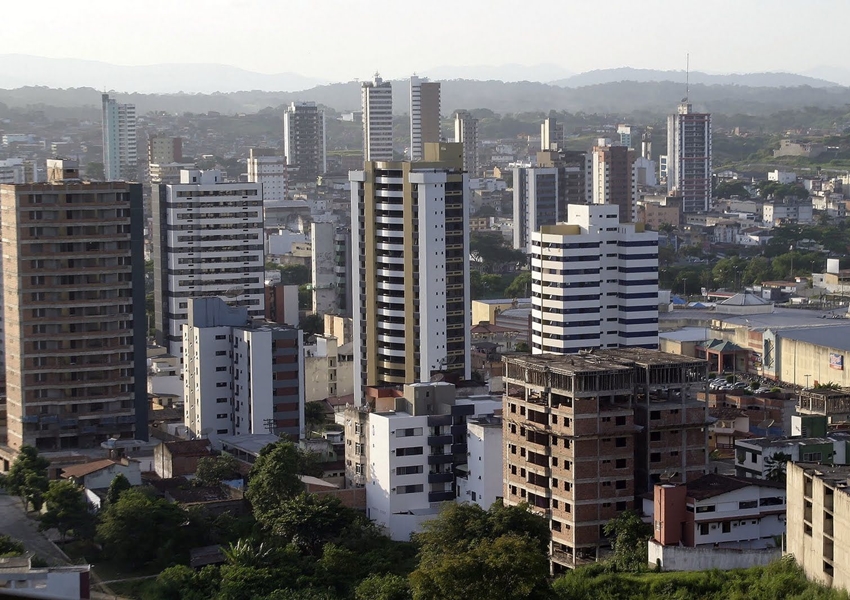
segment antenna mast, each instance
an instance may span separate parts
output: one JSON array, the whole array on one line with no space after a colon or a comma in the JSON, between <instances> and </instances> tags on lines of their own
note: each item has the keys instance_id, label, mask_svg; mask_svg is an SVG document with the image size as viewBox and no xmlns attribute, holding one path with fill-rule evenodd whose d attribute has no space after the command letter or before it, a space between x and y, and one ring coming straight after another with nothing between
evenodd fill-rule
<instances>
[{"instance_id":1,"label":"antenna mast","mask_svg":"<svg viewBox=\"0 0 850 600\"><path fill-rule=\"evenodd\" d=\"M689 53L687 53L686 56L686 91L685 100L687 103L689 96Z\"/></svg>"}]
</instances>

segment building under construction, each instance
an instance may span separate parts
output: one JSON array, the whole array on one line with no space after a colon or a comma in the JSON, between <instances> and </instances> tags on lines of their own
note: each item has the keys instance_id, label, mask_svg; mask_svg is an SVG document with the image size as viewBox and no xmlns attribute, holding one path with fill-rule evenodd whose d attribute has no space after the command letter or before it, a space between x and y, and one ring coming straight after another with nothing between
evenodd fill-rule
<instances>
[{"instance_id":1,"label":"building under construction","mask_svg":"<svg viewBox=\"0 0 850 600\"><path fill-rule=\"evenodd\" d=\"M696 400L697 391L705 391L707 370L705 361L649 350L631 348L627 350L607 349L574 355L505 356L506 367L503 429L505 441L505 503L514 504L525 502L549 520L552 536L550 552L553 572L598 559L600 547L607 545L602 531L605 524L621 512L635 507L635 496L651 488L652 483L662 481L683 482L706 473L707 460L706 406Z\"/></svg>"},{"instance_id":2,"label":"building under construction","mask_svg":"<svg viewBox=\"0 0 850 600\"><path fill-rule=\"evenodd\" d=\"M850 421L850 391L845 389L834 389L823 388L819 389L803 389L800 393L798 404L798 413L806 415L818 415L826 417L828 425L840 425Z\"/></svg>"}]
</instances>

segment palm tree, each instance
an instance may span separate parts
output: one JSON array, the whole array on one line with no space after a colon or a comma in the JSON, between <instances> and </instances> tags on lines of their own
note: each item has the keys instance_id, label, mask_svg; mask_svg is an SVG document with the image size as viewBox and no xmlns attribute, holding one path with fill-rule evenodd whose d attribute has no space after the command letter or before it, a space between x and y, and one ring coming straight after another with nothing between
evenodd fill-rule
<instances>
[{"instance_id":1,"label":"palm tree","mask_svg":"<svg viewBox=\"0 0 850 600\"><path fill-rule=\"evenodd\" d=\"M222 552L228 563L235 566L250 567L262 567L267 566L272 562L273 554L273 549L270 547L266 547L264 543L260 543L256 548L247 539L240 539L235 544L231 543L227 548L222 548Z\"/></svg>"},{"instance_id":2,"label":"palm tree","mask_svg":"<svg viewBox=\"0 0 850 600\"><path fill-rule=\"evenodd\" d=\"M786 480L786 467L791 458L789 454L782 452L778 452L764 458L765 472L765 476L767 480L775 481L784 483Z\"/></svg>"}]
</instances>

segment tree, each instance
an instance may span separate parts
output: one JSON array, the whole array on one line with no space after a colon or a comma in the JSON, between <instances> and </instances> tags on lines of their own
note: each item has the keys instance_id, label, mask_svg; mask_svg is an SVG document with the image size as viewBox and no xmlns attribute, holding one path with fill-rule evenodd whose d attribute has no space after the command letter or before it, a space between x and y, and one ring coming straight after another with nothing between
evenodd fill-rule
<instances>
[{"instance_id":1,"label":"tree","mask_svg":"<svg viewBox=\"0 0 850 600\"><path fill-rule=\"evenodd\" d=\"M232 456L226 452L214 457L206 457L199 459L195 475L194 483L199 486L206 486L213 487L220 486L224 480L237 474L237 460Z\"/></svg>"},{"instance_id":2,"label":"tree","mask_svg":"<svg viewBox=\"0 0 850 600\"><path fill-rule=\"evenodd\" d=\"M525 342L520 342L516 344L515 349L516 352L523 352L527 353L531 351L530 350L529 345Z\"/></svg>"},{"instance_id":3,"label":"tree","mask_svg":"<svg viewBox=\"0 0 850 600\"><path fill-rule=\"evenodd\" d=\"M281 441L277 443L265 446L261 451L250 472L246 497L251 502L255 518L264 525L271 527L277 510L287 501L302 492L303 486L299 476L319 474L319 472L313 458L288 441Z\"/></svg>"},{"instance_id":4,"label":"tree","mask_svg":"<svg viewBox=\"0 0 850 600\"><path fill-rule=\"evenodd\" d=\"M787 465L791 460L791 455L783 452L778 452L764 458L765 474L765 479L783 483L786 481L786 471Z\"/></svg>"},{"instance_id":5,"label":"tree","mask_svg":"<svg viewBox=\"0 0 850 600\"><path fill-rule=\"evenodd\" d=\"M319 315L311 314L304 317L299 324L299 328L304 332L304 335L308 337L312 335L323 334L324 328L324 319Z\"/></svg>"},{"instance_id":6,"label":"tree","mask_svg":"<svg viewBox=\"0 0 850 600\"><path fill-rule=\"evenodd\" d=\"M765 257L758 256L749 260L743 273L742 278L742 283L756 285L768 280L772 277L772 268L770 260Z\"/></svg>"},{"instance_id":7,"label":"tree","mask_svg":"<svg viewBox=\"0 0 850 600\"><path fill-rule=\"evenodd\" d=\"M179 526L186 521L186 513L176 505L163 499L151 497L139 489L132 489L123 492L116 503L108 506L101 514L101 519L97 527L97 539L102 545L106 554L119 563L132 566L139 566L151 562L159 556L170 556L174 554L175 536Z\"/></svg>"},{"instance_id":8,"label":"tree","mask_svg":"<svg viewBox=\"0 0 850 600\"><path fill-rule=\"evenodd\" d=\"M94 528L94 518L90 510L90 506L85 496L84 490L71 481L63 480L50 482L48 491L44 494L44 501L47 511L40 517L39 530L57 529L64 540L69 531L73 531L77 537L88 538L92 536Z\"/></svg>"},{"instance_id":9,"label":"tree","mask_svg":"<svg viewBox=\"0 0 850 600\"><path fill-rule=\"evenodd\" d=\"M498 232L471 232L470 237L470 253L473 260L482 262L485 273L497 273L515 269L519 266L527 264L526 254L522 251L511 248L502 234Z\"/></svg>"},{"instance_id":10,"label":"tree","mask_svg":"<svg viewBox=\"0 0 850 600\"><path fill-rule=\"evenodd\" d=\"M23 543L16 539L4 534L0 534L0 558L14 556L19 556L25 553L25 549Z\"/></svg>"},{"instance_id":11,"label":"tree","mask_svg":"<svg viewBox=\"0 0 850 600\"><path fill-rule=\"evenodd\" d=\"M261 542L258 546L255 546L245 539L240 539L235 543L223 548L222 551L228 564L240 566L257 567L266 567L272 565L274 558L274 553L272 548Z\"/></svg>"},{"instance_id":12,"label":"tree","mask_svg":"<svg viewBox=\"0 0 850 600\"><path fill-rule=\"evenodd\" d=\"M113 504L117 503L120 497L123 492L132 488L132 486L124 474L120 473L114 477L107 491L107 504Z\"/></svg>"},{"instance_id":13,"label":"tree","mask_svg":"<svg viewBox=\"0 0 850 600\"><path fill-rule=\"evenodd\" d=\"M32 505L35 511L41 509L43 493L47 491L49 481L47 476L48 460L38 454L38 450L31 445L23 444L20 449L18 455L11 465L9 472L4 481L6 489L9 493L20 497L25 507Z\"/></svg>"},{"instance_id":14,"label":"tree","mask_svg":"<svg viewBox=\"0 0 850 600\"><path fill-rule=\"evenodd\" d=\"M314 430L323 428L326 421L326 415L322 402L305 402L305 412L304 410L306 424L310 432Z\"/></svg>"},{"instance_id":15,"label":"tree","mask_svg":"<svg viewBox=\"0 0 850 600\"><path fill-rule=\"evenodd\" d=\"M274 512L272 528L273 533L293 544L306 554L315 556L320 554L324 545L342 535L343 531L357 523L361 517L351 509L344 506L336 496L320 496L313 494L302 493L283 502Z\"/></svg>"},{"instance_id":16,"label":"tree","mask_svg":"<svg viewBox=\"0 0 850 600\"><path fill-rule=\"evenodd\" d=\"M612 562L619 571L639 571L646 568L648 561L647 542L652 533L650 525L644 523L635 511L627 510L605 524L603 531L605 535L611 539L613 553Z\"/></svg>"},{"instance_id":17,"label":"tree","mask_svg":"<svg viewBox=\"0 0 850 600\"><path fill-rule=\"evenodd\" d=\"M104 164L99 162L88 162L85 167L85 175L87 179L101 181L105 179L105 175Z\"/></svg>"},{"instance_id":18,"label":"tree","mask_svg":"<svg viewBox=\"0 0 850 600\"><path fill-rule=\"evenodd\" d=\"M281 274L281 282L285 285L302 285L311 283L312 276L309 266L298 264L286 264L288 265L279 266L278 268Z\"/></svg>"},{"instance_id":19,"label":"tree","mask_svg":"<svg viewBox=\"0 0 850 600\"><path fill-rule=\"evenodd\" d=\"M530 296L531 276L531 272L523 272L518 275L505 290L505 296L509 298L526 298Z\"/></svg>"},{"instance_id":20,"label":"tree","mask_svg":"<svg viewBox=\"0 0 850 600\"><path fill-rule=\"evenodd\" d=\"M374 574L362 580L355 590L355 600L412 600L411 591L407 578L397 575L390 574L380 575Z\"/></svg>"}]
</instances>

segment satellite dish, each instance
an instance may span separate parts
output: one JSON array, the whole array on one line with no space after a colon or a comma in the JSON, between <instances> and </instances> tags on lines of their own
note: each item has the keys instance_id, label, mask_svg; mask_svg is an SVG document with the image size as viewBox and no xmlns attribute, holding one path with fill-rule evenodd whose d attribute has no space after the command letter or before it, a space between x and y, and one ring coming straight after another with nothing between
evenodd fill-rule
<instances>
[{"instance_id":1,"label":"satellite dish","mask_svg":"<svg viewBox=\"0 0 850 600\"><path fill-rule=\"evenodd\" d=\"M208 437L208 436L211 432L212 434L213 428L205 428L201 430L200 435L202 437Z\"/></svg>"}]
</instances>

